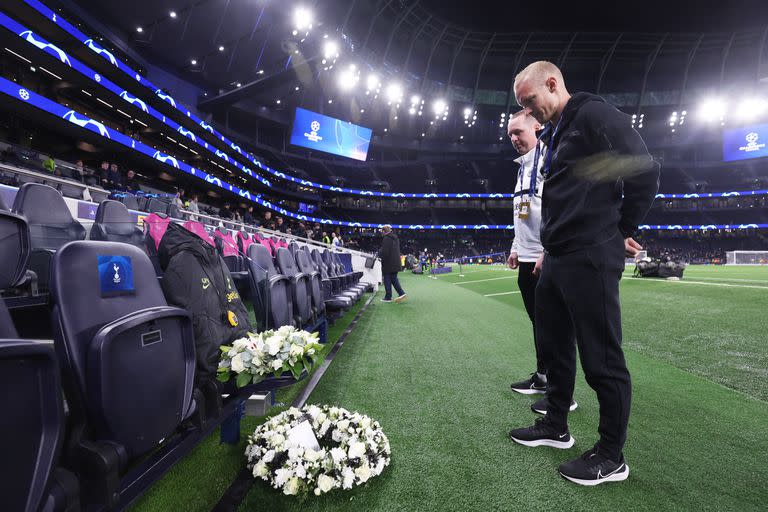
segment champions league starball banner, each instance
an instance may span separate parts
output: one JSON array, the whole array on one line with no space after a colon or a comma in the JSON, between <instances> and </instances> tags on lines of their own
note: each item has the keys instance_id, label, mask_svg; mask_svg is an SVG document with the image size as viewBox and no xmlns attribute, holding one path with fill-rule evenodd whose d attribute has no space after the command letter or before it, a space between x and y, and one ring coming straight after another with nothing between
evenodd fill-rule
<instances>
[{"instance_id":1,"label":"champions league starball banner","mask_svg":"<svg viewBox=\"0 0 768 512\"><path fill-rule=\"evenodd\" d=\"M723 161L734 161L764 157L768 156L768 124L761 124L729 129L723 131Z\"/></svg>"},{"instance_id":2,"label":"champions league starball banner","mask_svg":"<svg viewBox=\"0 0 768 512\"><path fill-rule=\"evenodd\" d=\"M314 150L329 153L362 161L366 160L372 134L372 130L349 122L337 119L300 108L296 109L290 144Z\"/></svg>"}]
</instances>

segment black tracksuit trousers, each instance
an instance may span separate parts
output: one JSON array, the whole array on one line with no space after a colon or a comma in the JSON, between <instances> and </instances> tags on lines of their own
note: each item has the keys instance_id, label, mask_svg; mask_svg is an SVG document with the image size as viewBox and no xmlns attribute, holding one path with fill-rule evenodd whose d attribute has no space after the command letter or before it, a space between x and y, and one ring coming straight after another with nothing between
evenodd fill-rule
<instances>
[{"instance_id":1,"label":"black tracksuit trousers","mask_svg":"<svg viewBox=\"0 0 768 512\"><path fill-rule=\"evenodd\" d=\"M548 368L549 402L548 417L558 428L567 429L567 417L573 394L576 369L576 345L587 383L595 390L599 403L600 414L598 447L606 456L619 461L625 443L631 400L631 382L621 345L622 338L619 290L619 281L624 268L624 239L618 232L615 236L601 245L578 250L557 256L546 254L536 292L536 336Z\"/></svg>"}]
</instances>

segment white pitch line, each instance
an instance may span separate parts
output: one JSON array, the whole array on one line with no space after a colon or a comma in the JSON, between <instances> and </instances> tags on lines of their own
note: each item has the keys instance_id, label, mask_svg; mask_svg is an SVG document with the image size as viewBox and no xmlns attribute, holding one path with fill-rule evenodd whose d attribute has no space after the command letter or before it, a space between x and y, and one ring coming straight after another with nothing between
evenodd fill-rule
<instances>
[{"instance_id":1,"label":"white pitch line","mask_svg":"<svg viewBox=\"0 0 768 512\"><path fill-rule=\"evenodd\" d=\"M768 280L749 279L737 278L715 277L710 277L698 276L694 275L693 277L696 279L711 281L734 282L760 283L768 285Z\"/></svg>"},{"instance_id":2,"label":"white pitch line","mask_svg":"<svg viewBox=\"0 0 768 512\"><path fill-rule=\"evenodd\" d=\"M488 297L499 296L505 295L514 294L520 293L520 291L512 291L510 292L504 292L488 294L485 294L484 297Z\"/></svg>"},{"instance_id":3,"label":"white pitch line","mask_svg":"<svg viewBox=\"0 0 768 512\"><path fill-rule=\"evenodd\" d=\"M501 277L484 279L468 281L458 282L453 283L451 284L458 285L462 285L466 284L482 282L499 280L510 279L515 279L516 276L504 276L506 277Z\"/></svg>"},{"instance_id":4,"label":"white pitch line","mask_svg":"<svg viewBox=\"0 0 768 512\"><path fill-rule=\"evenodd\" d=\"M652 278L650 279L646 279L632 278L625 281L631 282L635 281L640 282L656 282L678 284L692 284L727 287L747 288L768 290L768 286L743 285L735 284L719 283L696 281L689 281L685 280L675 281L670 281Z\"/></svg>"}]
</instances>

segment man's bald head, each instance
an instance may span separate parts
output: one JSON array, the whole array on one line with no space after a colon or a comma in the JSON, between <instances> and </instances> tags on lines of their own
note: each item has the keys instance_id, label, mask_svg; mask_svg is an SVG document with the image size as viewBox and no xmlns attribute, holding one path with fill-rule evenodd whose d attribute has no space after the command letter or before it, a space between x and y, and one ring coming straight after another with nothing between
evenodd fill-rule
<instances>
[{"instance_id":1,"label":"man's bald head","mask_svg":"<svg viewBox=\"0 0 768 512\"><path fill-rule=\"evenodd\" d=\"M524 69L515 77L514 90L517 102L537 120L543 125L559 115L570 97L565 85L562 73L556 65L547 61L538 61L531 64Z\"/></svg>"},{"instance_id":2,"label":"man's bald head","mask_svg":"<svg viewBox=\"0 0 768 512\"><path fill-rule=\"evenodd\" d=\"M531 80L535 83L545 83L551 77L555 78L558 82L564 86L564 79L561 71L556 65L548 61L538 61L529 65L520 72L515 78L515 89L519 83L527 80Z\"/></svg>"},{"instance_id":3,"label":"man's bald head","mask_svg":"<svg viewBox=\"0 0 768 512\"><path fill-rule=\"evenodd\" d=\"M537 140L536 131L540 130L541 126L538 121L531 116L526 110L522 110L510 116L508 123L508 135L516 150L521 155L526 154L534 148Z\"/></svg>"}]
</instances>

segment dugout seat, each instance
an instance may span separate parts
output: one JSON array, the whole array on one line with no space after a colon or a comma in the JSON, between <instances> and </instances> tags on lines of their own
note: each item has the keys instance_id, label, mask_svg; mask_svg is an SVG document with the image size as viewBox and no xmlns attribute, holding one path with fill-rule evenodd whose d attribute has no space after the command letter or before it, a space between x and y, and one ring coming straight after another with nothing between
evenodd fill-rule
<instances>
[{"instance_id":1,"label":"dugout seat","mask_svg":"<svg viewBox=\"0 0 768 512\"><path fill-rule=\"evenodd\" d=\"M143 235L141 231L133 220L126 206L122 203L112 200L107 200L100 203L97 210L95 221L91 229L90 236L90 240L121 242L137 246L142 246L143 240Z\"/></svg>"},{"instance_id":2,"label":"dugout seat","mask_svg":"<svg viewBox=\"0 0 768 512\"><path fill-rule=\"evenodd\" d=\"M249 246L247 263L252 292L251 300L260 330L274 329L287 325L295 325L290 281L287 277L280 274L275 268L269 249L263 245L255 243Z\"/></svg>"}]
</instances>

